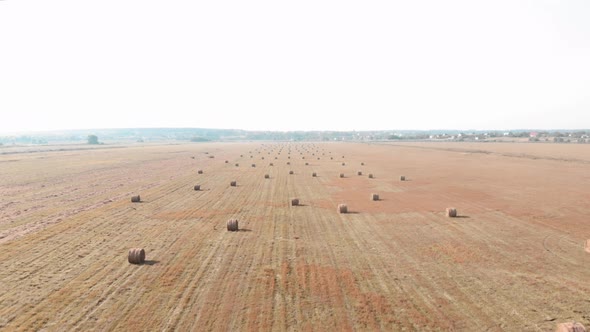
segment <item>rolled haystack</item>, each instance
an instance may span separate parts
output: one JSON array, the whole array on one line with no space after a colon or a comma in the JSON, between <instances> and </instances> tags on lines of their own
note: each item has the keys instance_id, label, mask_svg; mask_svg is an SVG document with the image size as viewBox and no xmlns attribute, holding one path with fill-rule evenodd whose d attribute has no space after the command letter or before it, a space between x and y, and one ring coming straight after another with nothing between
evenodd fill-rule
<instances>
[{"instance_id":1,"label":"rolled haystack","mask_svg":"<svg viewBox=\"0 0 590 332\"><path fill-rule=\"evenodd\" d=\"M269 166L274 166L274 164L272 163L270 163Z\"/></svg>"},{"instance_id":2,"label":"rolled haystack","mask_svg":"<svg viewBox=\"0 0 590 332\"><path fill-rule=\"evenodd\" d=\"M362 175L362 171L357 171L357 175L361 176Z\"/></svg>"},{"instance_id":3,"label":"rolled haystack","mask_svg":"<svg viewBox=\"0 0 590 332\"><path fill-rule=\"evenodd\" d=\"M231 181L230 184L230 186L236 187L237 185L237 181Z\"/></svg>"},{"instance_id":4,"label":"rolled haystack","mask_svg":"<svg viewBox=\"0 0 590 332\"><path fill-rule=\"evenodd\" d=\"M260 158L263 160L266 158L262 157Z\"/></svg>"},{"instance_id":5,"label":"rolled haystack","mask_svg":"<svg viewBox=\"0 0 590 332\"><path fill-rule=\"evenodd\" d=\"M307 161L305 164L307 167L309 165Z\"/></svg>"},{"instance_id":6,"label":"rolled haystack","mask_svg":"<svg viewBox=\"0 0 590 332\"><path fill-rule=\"evenodd\" d=\"M132 196L131 198L131 202L136 203L141 201L140 196L141 195L136 195L138 196Z\"/></svg>"},{"instance_id":7,"label":"rolled haystack","mask_svg":"<svg viewBox=\"0 0 590 332\"><path fill-rule=\"evenodd\" d=\"M128 254L128 262L132 264L143 264L145 261L145 250L141 248L130 248Z\"/></svg>"},{"instance_id":8,"label":"rolled haystack","mask_svg":"<svg viewBox=\"0 0 590 332\"><path fill-rule=\"evenodd\" d=\"M229 161L227 160L225 160L225 163L229 163Z\"/></svg>"},{"instance_id":9,"label":"rolled haystack","mask_svg":"<svg viewBox=\"0 0 590 332\"><path fill-rule=\"evenodd\" d=\"M338 207L337 211L342 214L344 214L348 212L347 205L345 204L339 204Z\"/></svg>"},{"instance_id":10,"label":"rolled haystack","mask_svg":"<svg viewBox=\"0 0 590 332\"><path fill-rule=\"evenodd\" d=\"M202 186L199 185L195 185L194 188L195 191L200 191L200 187Z\"/></svg>"},{"instance_id":11,"label":"rolled haystack","mask_svg":"<svg viewBox=\"0 0 590 332\"><path fill-rule=\"evenodd\" d=\"M238 167L239 165L239 163L236 163L235 166Z\"/></svg>"},{"instance_id":12,"label":"rolled haystack","mask_svg":"<svg viewBox=\"0 0 590 332\"><path fill-rule=\"evenodd\" d=\"M589 253L590 253L590 240L589 238L586 242L585 247L585 251Z\"/></svg>"},{"instance_id":13,"label":"rolled haystack","mask_svg":"<svg viewBox=\"0 0 590 332\"><path fill-rule=\"evenodd\" d=\"M364 166L364 162L361 162L361 166Z\"/></svg>"},{"instance_id":14,"label":"rolled haystack","mask_svg":"<svg viewBox=\"0 0 590 332\"><path fill-rule=\"evenodd\" d=\"M315 173L314 171L312 174L312 177L316 177L317 175L316 171Z\"/></svg>"},{"instance_id":15,"label":"rolled haystack","mask_svg":"<svg viewBox=\"0 0 590 332\"><path fill-rule=\"evenodd\" d=\"M273 158L276 160L279 158L277 157Z\"/></svg>"},{"instance_id":16,"label":"rolled haystack","mask_svg":"<svg viewBox=\"0 0 590 332\"><path fill-rule=\"evenodd\" d=\"M446 216L449 217L453 218L457 216L457 212L456 208L446 208Z\"/></svg>"},{"instance_id":17,"label":"rolled haystack","mask_svg":"<svg viewBox=\"0 0 590 332\"><path fill-rule=\"evenodd\" d=\"M291 205L294 206L298 206L299 204L299 200L298 198L295 198L291 199Z\"/></svg>"},{"instance_id":18,"label":"rolled haystack","mask_svg":"<svg viewBox=\"0 0 590 332\"><path fill-rule=\"evenodd\" d=\"M242 153L240 156L241 157L243 157Z\"/></svg>"},{"instance_id":19,"label":"rolled haystack","mask_svg":"<svg viewBox=\"0 0 590 332\"><path fill-rule=\"evenodd\" d=\"M267 179L271 178L270 177L269 174L265 174L264 178Z\"/></svg>"},{"instance_id":20,"label":"rolled haystack","mask_svg":"<svg viewBox=\"0 0 590 332\"><path fill-rule=\"evenodd\" d=\"M369 175L368 173L368 178L372 178L371 179L373 178L373 174L371 172Z\"/></svg>"},{"instance_id":21,"label":"rolled haystack","mask_svg":"<svg viewBox=\"0 0 590 332\"><path fill-rule=\"evenodd\" d=\"M340 165L345 166L345 163L344 162Z\"/></svg>"},{"instance_id":22,"label":"rolled haystack","mask_svg":"<svg viewBox=\"0 0 590 332\"><path fill-rule=\"evenodd\" d=\"M331 160L333 160L333 157L330 157Z\"/></svg>"},{"instance_id":23,"label":"rolled haystack","mask_svg":"<svg viewBox=\"0 0 590 332\"><path fill-rule=\"evenodd\" d=\"M557 325L555 332L585 332L587 331L583 324L576 322L565 322L567 323L562 323Z\"/></svg>"},{"instance_id":24,"label":"rolled haystack","mask_svg":"<svg viewBox=\"0 0 590 332\"><path fill-rule=\"evenodd\" d=\"M250 166L255 167L256 167L256 164L253 164Z\"/></svg>"},{"instance_id":25,"label":"rolled haystack","mask_svg":"<svg viewBox=\"0 0 590 332\"><path fill-rule=\"evenodd\" d=\"M290 162L287 162L287 165L290 165Z\"/></svg>"},{"instance_id":26,"label":"rolled haystack","mask_svg":"<svg viewBox=\"0 0 590 332\"><path fill-rule=\"evenodd\" d=\"M227 230L230 231L238 231L239 229L238 224L238 220L236 219L231 219L227 221Z\"/></svg>"},{"instance_id":27,"label":"rolled haystack","mask_svg":"<svg viewBox=\"0 0 590 332\"><path fill-rule=\"evenodd\" d=\"M294 171L290 170L289 173L290 175L294 174Z\"/></svg>"},{"instance_id":28,"label":"rolled haystack","mask_svg":"<svg viewBox=\"0 0 590 332\"><path fill-rule=\"evenodd\" d=\"M405 179L405 176L400 176L400 181L405 181L406 177Z\"/></svg>"},{"instance_id":29,"label":"rolled haystack","mask_svg":"<svg viewBox=\"0 0 590 332\"><path fill-rule=\"evenodd\" d=\"M340 178L344 178L344 176L345 178L344 173L340 173L339 176Z\"/></svg>"},{"instance_id":30,"label":"rolled haystack","mask_svg":"<svg viewBox=\"0 0 590 332\"><path fill-rule=\"evenodd\" d=\"M305 159L304 155L302 158L303 159Z\"/></svg>"},{"instance_id":31,"label":"rolled haystack","mask_svg":"<svg viewBox=\"0 0 590 332\"><path fill-rule=\"evenodd\" d=\"M372 193L371 196L371 200L374 201L379 201L379 195L375 193Z\"/></svg>"},{"instance_id":32,"label":"rolled haystack","mask_svg":"<svg viewBox=\"0 0 590 332\"><path fill-rule=\"evenodd\" d=\"M203 170L198 170L198 174L203 174Z\"/></svg>"}]
</instances>

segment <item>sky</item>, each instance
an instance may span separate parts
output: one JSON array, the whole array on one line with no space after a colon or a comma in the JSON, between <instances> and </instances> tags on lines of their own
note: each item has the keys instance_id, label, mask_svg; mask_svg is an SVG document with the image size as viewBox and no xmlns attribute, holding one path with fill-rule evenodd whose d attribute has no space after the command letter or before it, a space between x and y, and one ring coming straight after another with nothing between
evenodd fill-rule
<instances>
[{"instance_id":1,"label":"sky","mask_svg":"<svg viewBox=\"0 0 590 332\"><path fill-rule=\"evenodd\" d=\"M590 0L511 0L477 1L473 0L361 1L334 0L266 1L103 0L99 1L59 0L0 0L0 133L68 129L151 127L186 127L289 131L297 130L482 129L581 129L590 127Z\"/></svg>"}]
</instances>

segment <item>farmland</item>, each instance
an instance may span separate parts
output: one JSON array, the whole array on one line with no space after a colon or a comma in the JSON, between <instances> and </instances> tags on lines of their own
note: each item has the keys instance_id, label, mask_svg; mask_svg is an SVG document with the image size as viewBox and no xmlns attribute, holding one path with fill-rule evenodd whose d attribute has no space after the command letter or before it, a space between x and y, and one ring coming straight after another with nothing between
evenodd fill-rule
<instances>
[{"instance_id":1,"label":"farmland","mask_svg":"<svg viewBox=\"0 0 590 332\"><path fill-rule=\"evenodd\" d=\"M164 145L136 145L127 147L0 154L0 330L200 330L336 330L398 330L553 331L557 323L576 320L590 327L590 254L584 251L584 242L590 238L590 145L471 143L294 143L255 142ZM130 248L145 248L146 262L140 265L128 264L127 253ZM230 219L239 219L239 232L228 232L225 223ZM456 207L458 218L446 218L445 208ZM339 203L347 204L348 214L336 211ZM130 203L132 195L141 195L141 203ZM299 198L298 206L291 206L291 198ZM370 199L375 192L380 200Z\"/></svg>"}]
</instances>

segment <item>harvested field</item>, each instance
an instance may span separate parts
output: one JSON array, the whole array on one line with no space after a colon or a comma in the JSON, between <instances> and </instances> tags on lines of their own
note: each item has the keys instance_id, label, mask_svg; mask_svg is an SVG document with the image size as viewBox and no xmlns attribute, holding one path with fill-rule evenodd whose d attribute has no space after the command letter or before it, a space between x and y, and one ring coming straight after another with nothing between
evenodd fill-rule
<instances>
[{"instance_id":1,"label":"harvested field","mask_svg":"<svg viewBox=\"0 0 590 332\"><path fill-rule=\"evenodd\" d=\"M508 144L413 143L379 144L331 143L265 143L263 151L260 143L201 143L181 145L153 145L62 151L50 150L0 156L0 330L65 330L69 331L110 330L287 330L348 331L352 330L465 331L554 331L558 323L576 321L590 327L590 256L583 247L590 236L590 171L590 145L518 144L518 149ZM278 161L275 166L235 167L238 163L250 163L250 154L263 152ZM288 151L311 159L312 153L339 156L346 152L346 162L324 158L305 167L305 161L295 157L288 166ZM141 264L128 263L129 248L145 248L146 260ZM377 177L351 176L339 179L340 172L352 174L363 160L363 171ZM446 218L445 208L452 206L459 209L458 218ZM239 231L227 232L227 220L239 220ZM340 215L335 207L345 201L352 211ZM295 196L304 203L293 209L288 202ZM129 197L141 193L141 203L131 204ZM206 190L191 191L196 181ZM198 169L207 169L207 176L197 176ZM399 174L409 174L407 181L399 181ZM379 192L379 202L367 198ZM318 172L322 176L311 177L309 171Z\"/></svg>"}]
</instances>

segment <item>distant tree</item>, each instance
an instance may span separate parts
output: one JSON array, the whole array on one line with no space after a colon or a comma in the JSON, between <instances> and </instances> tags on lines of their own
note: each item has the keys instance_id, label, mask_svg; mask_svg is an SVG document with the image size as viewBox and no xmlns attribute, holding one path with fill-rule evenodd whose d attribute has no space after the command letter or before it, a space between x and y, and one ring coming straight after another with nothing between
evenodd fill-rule
<instances>
[{"instance_id":1,"label":"distant tree","mask_svg":"<svg viewBox=\"0 0 590 332\"><path fill-rule=\"evenodd\" d=\"M201 137L193 137L189 140L192 142L206 142L210 141L209 139Z\"/></svg>"},{"instance_id":2,"label":"distant tree","mask_svg":"<svg viewBox=\"0 0 590 332\"><path fill-rule=\"evenodd\" d=\"M93 135L88 135L88 136L87 140L88 144L99 144L98 137L99 136Z\"/></svg>"}]
</instances>

